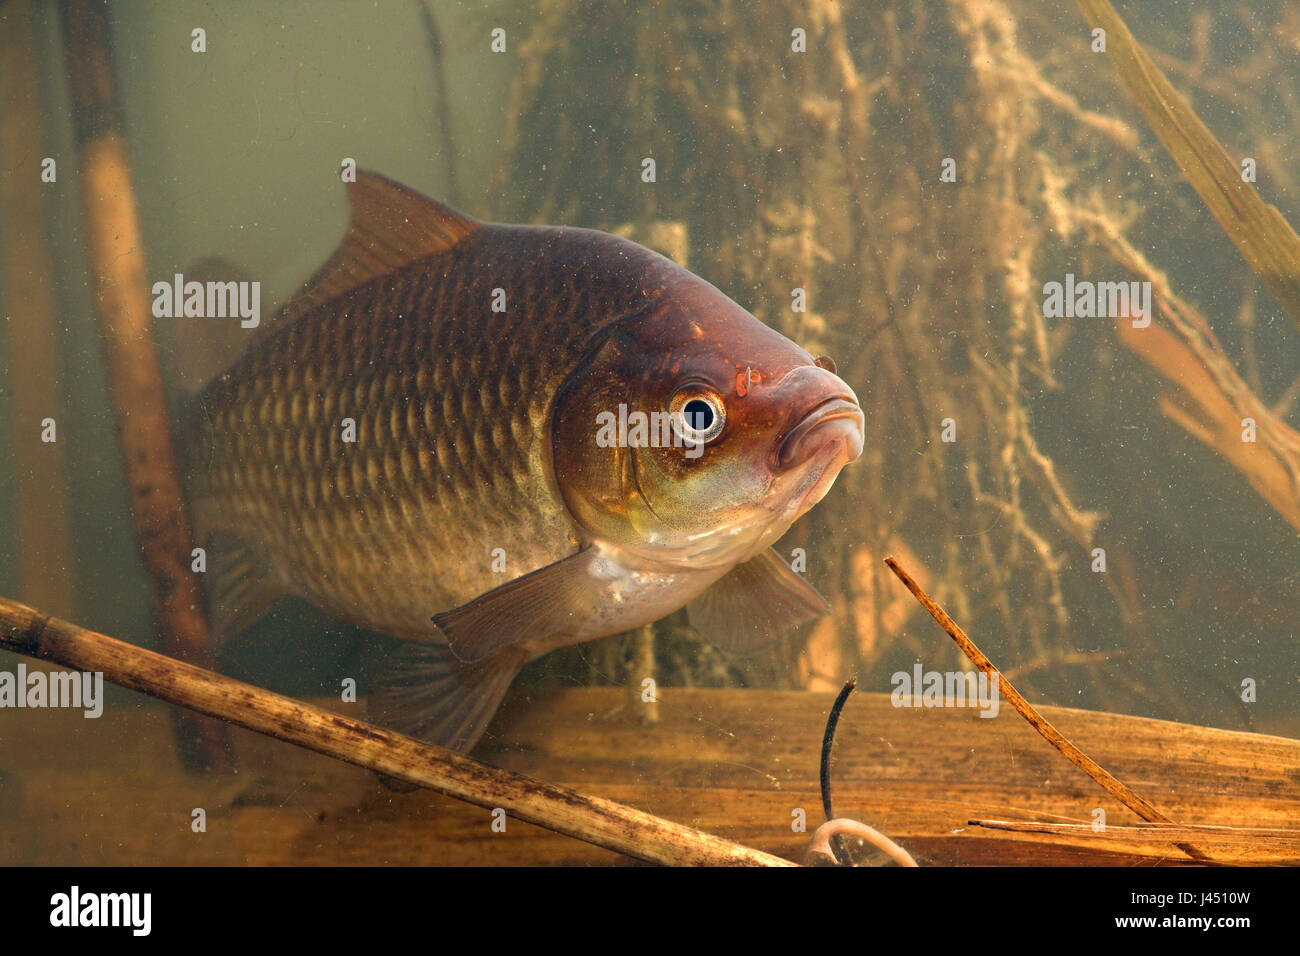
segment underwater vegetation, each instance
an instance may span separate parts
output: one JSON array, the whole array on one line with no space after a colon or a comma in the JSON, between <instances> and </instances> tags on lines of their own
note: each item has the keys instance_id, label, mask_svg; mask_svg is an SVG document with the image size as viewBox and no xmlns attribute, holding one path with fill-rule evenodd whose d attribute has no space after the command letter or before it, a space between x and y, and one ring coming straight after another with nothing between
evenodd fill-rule
<instances>
[{"instance_id":1,"label":"underwater vegetation","mask_svg":"<svg viewBox=\"0 0 1300 956\"><path fill-rule=\"evenodd\" d=\"M915 556L923 580L970 631L985 635L1011 675L1045 699L1197 722L1250 727L1254 711L1240 705L1240 676L1222 673L1243 650L1290 661L1297 613L1296 530L1300 525L1295 303L1295 264L1244 258L1183 178L1116 69L1116 30L1105 53L1077 10L1006 2L651 4L645 18L612 16L578 0L539 3L539 22L511 91L507 142L516 145L498 169L501 204L512 217L631 223L642 237L671 223L692 267L810 351L831 354L866 411L864 457L789 539L808 548L835 613L788 647L780 664L750 662L742 675L673 642L677 622L667 622L661 667L709 686L743 679L835 691L846 673L883 676L934 654L905 623L912 609L879 561L884 553ZM1292 156L1297 133L1294 11L1282 3L1253 8L1136 6L1126 15L1154 61L1229 147L1236 186L1275 201L1296 195ZM1053 314L1050 299L1076 277L1084 288L1145 282L1154 312L1151 329L1089 311ZM642 155L645 128L674 131L653 141L660 170L683 170L670 189L642 190L620 172ZM563 81L593 47L626 50L627 68L575 91ZM782 56L765 24L806 21L819 57ZM613 115L598 150L571 115ZM592 23L584 42L560 42L559 26L572 16ZM591 671L618 674L623 652L612 645ZM791 309L791 287L807 291L807 310ZM1257 441L1242 442L1243 419L1256 422Z\"/></svg>"}]
</instances>

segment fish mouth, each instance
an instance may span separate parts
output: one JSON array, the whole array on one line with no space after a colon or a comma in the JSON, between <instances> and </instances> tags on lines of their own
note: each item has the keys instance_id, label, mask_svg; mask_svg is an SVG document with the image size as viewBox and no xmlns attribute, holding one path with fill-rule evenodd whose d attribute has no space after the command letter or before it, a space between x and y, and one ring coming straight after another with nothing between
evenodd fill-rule
<instances>
[{"instance_id":1,"label":"fish mouth","mask_svg":"<svg viewBox=\"0 0 1300 956\"><path fill-rule=\"evenodd\" d=\"M838 459L841 466L857 458L863 450L865 420L861 408L852 396L838 395L821 402L805 415L787 434L778 446L775 463L779 469L786 470L816 458ZM833 446L838 446L838 454L833 454Z\"/></svg>"}]
</instances>

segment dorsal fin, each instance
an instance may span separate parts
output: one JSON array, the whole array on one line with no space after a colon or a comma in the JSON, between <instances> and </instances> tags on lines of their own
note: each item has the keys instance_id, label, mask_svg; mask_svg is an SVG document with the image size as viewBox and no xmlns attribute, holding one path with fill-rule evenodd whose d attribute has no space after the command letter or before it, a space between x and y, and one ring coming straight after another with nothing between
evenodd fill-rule
<instances>
[{"instance_id":1,"label":"dorsal fin","mask_svg":"<svg viewBox=\"0 0 1300 956\"><path fill-rule=\"evenodd\" d=\"M350 213L349 229L341 243L326 263L276 317L277 323L296 317L318 304L343 294L369 280L420 259L450 249L482 224L478 221L374 172L358 170L355 181L347 184Z\"/></svg>"}]
</instances>

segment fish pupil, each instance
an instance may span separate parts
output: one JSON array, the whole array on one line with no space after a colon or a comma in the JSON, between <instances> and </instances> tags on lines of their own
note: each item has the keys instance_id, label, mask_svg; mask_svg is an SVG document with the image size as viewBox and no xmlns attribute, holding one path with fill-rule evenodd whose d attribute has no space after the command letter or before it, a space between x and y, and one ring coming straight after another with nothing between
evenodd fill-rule
<instances>
[{"instance_id":1,"label":"fish pupil","mask_svg":"<svg viewBox=\"0 0 1300 956\"><path fill-rule=\"evenodd\" d=\"M701 399L693 399L687 402L683 410L686 423L693 429L699 431L706 431L712 427L714 420L714 412L712 406L707 402Z\"/></svg>"}]
</instances>

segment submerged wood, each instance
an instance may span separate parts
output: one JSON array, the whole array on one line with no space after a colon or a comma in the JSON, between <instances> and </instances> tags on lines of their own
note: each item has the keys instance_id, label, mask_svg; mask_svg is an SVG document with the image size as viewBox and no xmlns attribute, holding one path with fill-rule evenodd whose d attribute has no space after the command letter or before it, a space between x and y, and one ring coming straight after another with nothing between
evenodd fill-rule
<instances>
[{"instance_id":1,"label":"submerged wood","mask_svg":"<svg viewBox=\"0 0 1300 956\"><path fill-rule=\"evenodd\" d=\"M107 378L114 408L136 536L151 585L153 615L163 652L200 665L210 665L208 634L198 582L190 567L192 540L173 451L169 418L153 326L143 242L133 191L109 45L106 4L87 0L63 0L59 6L78 154L86 240L97 293L97 310ZM223 724L183 712L176 714L178 743L192 770L226 765L230 757Z\"/></svg>"},{"instance_id":2,"label":"submerged wood","mask_svg":"<svg viewBox=\"0 0 1300 956\"><path fill-rule=\"evenodd\" d=\"M164 709L141 697L137 706L110 706L99 721L87 722L78 710L13 710L0 717L24 747L5 749L0 801L0 863L75 865L608 865L627 861L621 854L510 819L506 833L492 833L485 810L423 788L395 794L366 770L268 736L233 728L240 773L197 777L180 773ZM517 691L494 723L478 755L493 766L636 807L787 859L803 858L820 806L816 749L832 694L773 690L660 687L661 722L649 733L626 703L626 688L558 686ZM970 826L975 817L1027 821L1091 821L1097 808L1105 809L1108 829L1140 825L1140 819L1069 769L1026 723L1010 712L982 720L972 708L896 708L883 680L856 692L836 731L836 810L885 829L923 865L1187 865L1193 861L1170 844L1191 835L1152 832L1146 842L1097 834L1021 832ZM1142 780L1145 794L1177 819L1255 828L1288 828L1300 817L1300 789L1295 786L1300 740L1045 705L1042 714L1121 779ZM1204 841L1218 859L1236 864L1300 864L1300 849L1257 841L1231 844ZM184 814L200 805L208 810L209 832L196 836ZM308 701L324 709L352 712L336 695ZM807 833L791 828L796 807L807 811Z\"/></svg>"},{"instance_id":3,"label":"submerged wood","mask_svg":"<svg viewBox=\"0 0 1300 956\"><path fill-rule=\"evenodd\" d=\"M493 768L462 755L193 666L42 614L27 606L0 597L0 647L81 671L102 672L106 680L320 753L490 809L501 808L515 818L646 861L674 865L792 865L785 859L731 842L615 802L544 784L519 774Z\"/></svg>"}]
</instances>

